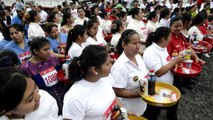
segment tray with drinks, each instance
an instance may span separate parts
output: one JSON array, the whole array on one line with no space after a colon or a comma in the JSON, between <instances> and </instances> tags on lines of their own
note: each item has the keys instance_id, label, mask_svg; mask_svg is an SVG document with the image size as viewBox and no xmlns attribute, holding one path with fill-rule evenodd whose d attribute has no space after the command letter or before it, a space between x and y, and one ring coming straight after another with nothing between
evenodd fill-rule
<instances>
[{"instance_id":1,"label":"tray with drinks","mask_svg":"<svg viewBox=\"0 0 213 120\"><path fill-rule=\"evenodd\" d=\"M148 104L155 106L162 107L169 107L175 105L178 101L180 99L181 95L180 91L174 86L167 83L161 82L156 82L155 85L155 93L154 95L150 95L140 92L141 98Z\"/></svg>"},{"instance_id":2,"label":"tray with drinks","mask_svg":"<svg viewBox=\"0 0 213 120\"><path fill-rule=\"evenodd\" d=\"M196 63L191 60L185 60L184 62L180 63L179 63L172 69L171 70L173 73L174 74L178 76L185 77L194 77L198 76L201 72L202 70L202 66L200 64Z\"/></svg>"},{"instance_id":3,"label":"tray with drinks","mask_svg":"<svg viewBox=\"0 0 213 120\"><path fill-rule=\"evenodd\" d=\"M205 41L194 41L191 47L193 48L195 52L200 53L205 53L210 52L210 51L212 47L213 46L209 43Z\"/></svg>"}]
</instances>

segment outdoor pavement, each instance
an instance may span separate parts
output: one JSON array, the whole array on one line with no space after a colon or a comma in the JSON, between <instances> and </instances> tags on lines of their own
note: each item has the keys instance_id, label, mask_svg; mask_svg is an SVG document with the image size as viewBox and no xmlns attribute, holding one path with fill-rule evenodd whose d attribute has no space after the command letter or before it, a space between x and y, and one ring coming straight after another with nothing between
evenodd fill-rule
<instances>
[{"instance_id":1,"label":"outdoor pavement","mask_svg":"<svg viewBox=\"0 0 213 120\"><path fill-rule=\"evenodd\" d=\"M185 89L183 89L187 92L184 94L182 94L182 96L179 102L178 111L178 120L213 120L213 61L213 54L210 54L211 58L202 57L206 62L206 63L203 67L203 68L202 72L200 76L196 77L199 80L195 80L196 83L191 90ZM164 111L163 110L159 119L160 120L166 120L166 112Z\"/></svg>"}]
</instances>

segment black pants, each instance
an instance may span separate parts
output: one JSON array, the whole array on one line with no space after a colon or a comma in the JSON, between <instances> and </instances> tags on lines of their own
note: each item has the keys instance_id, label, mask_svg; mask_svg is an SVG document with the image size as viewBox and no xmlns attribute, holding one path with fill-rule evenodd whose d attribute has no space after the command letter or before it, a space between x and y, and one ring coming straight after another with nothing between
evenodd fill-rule
<instances>
[{"instance_id":1,"label":"black pants","mask_svg":"<svg viewBox=\"0 0 213 120\"><path fill-rule=\"evenodd\" d=\"M161 109L166 109L167 111L167 118L170 120L177 120L177 111L178 103L176 103L176 104L172 106L167 108L163 108L150 105L147 105L147 108L143 115L143 117L147 118L149 120L157 120L161 112Z\"/></svg>"}]
</instances>

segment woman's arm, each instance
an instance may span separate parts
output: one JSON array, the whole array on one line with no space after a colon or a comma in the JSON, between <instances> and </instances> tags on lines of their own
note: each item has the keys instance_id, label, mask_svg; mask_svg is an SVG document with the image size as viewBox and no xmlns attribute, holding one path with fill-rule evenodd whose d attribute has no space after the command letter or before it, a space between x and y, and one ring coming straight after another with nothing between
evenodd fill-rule
<instances>
[{"instance_id":1,"label":"woman's arm","mask_svg":"<svg viewBox=\"0 0 213 120\"><path fill-rule=\"evenodd\" d=\"M116 96L126 98L133 98L140 97L139 91L134 91L123 88L113 88L115 92Z\"/></svg>"},{"instance_id":2,"label":"woman's arm","mask_svg":"<svg viewBox=\"0 0 213 120\"><path fill-rule=\"evenodd\" d=\"M157 70L155 74L156 74L157 77L160 77L165 74L171 69L178 63L184 60L184 56L179 56L181 55L178 56L170 61L169 63L163 66L158 70Z\"/></svg>"}]
</instances>

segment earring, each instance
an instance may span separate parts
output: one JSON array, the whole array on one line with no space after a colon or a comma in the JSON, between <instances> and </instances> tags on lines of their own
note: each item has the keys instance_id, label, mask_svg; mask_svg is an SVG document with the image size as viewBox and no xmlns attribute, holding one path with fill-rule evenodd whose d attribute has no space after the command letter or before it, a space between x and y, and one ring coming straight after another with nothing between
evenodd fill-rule
<instances>
[{"instance_id":1,"label":"earring","mask_svg":"<svg viewBox=\"0 0 213 120\"><path fill-rule=\"evenodd\" d=\"M97 71L96 73L95 71L95 75L98 75Z\"/></svg>"}]
</instances>

